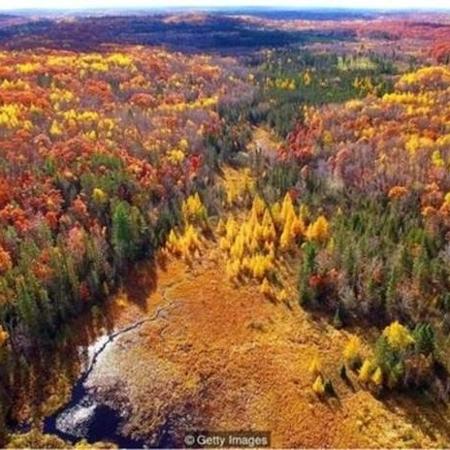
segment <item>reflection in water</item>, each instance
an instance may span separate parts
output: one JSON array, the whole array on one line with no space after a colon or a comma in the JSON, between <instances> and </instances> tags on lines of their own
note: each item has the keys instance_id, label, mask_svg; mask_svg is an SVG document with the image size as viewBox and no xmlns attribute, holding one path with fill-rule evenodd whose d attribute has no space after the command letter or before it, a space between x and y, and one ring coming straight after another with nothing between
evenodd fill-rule
<instances>
[{"instance_id":1,"label":"reflection in water","mask_svg":"<svg viewBox=\"0 0 450 450\"><path fill-rule=\"evenodd\" d=\"M97 401L85 386L86 382L98 359L109 347L110 343L122 334L137 328L146 322L158 319L164 311L157 310L153 317L146 316L148 298L156 287L156 272L154 262L148 261L140 264L127 276L127 283L116 295L102 305L101 309L95 306L79 316L66 328L57 341L47 348L34 350L26 359L29 364L29 371L24 373L17 370L17 385L23 386L30 401L30 408L45 403L56 392L63 397L63 389L57 382L65 377L72 382L69 401L53 414L44 419L43 433L53 434L73 444L83 438L92 443L103 440L125 448L144 448L143 442L123 437L120 433L123 418L120 413ZM135 308L138 312L130 325L118 329L117 325L123 312L123 305L115 301L122 298L126 299L129 307ZM30 429L19 420L15 425L18 432L23 432Z\"/></svg>"},{"instance_id":2,"label":"reflection in water","mask_svg":"<svg viewBox=\"0 0 450 450\"><path fill-rule=\"evenodd\" d=\"M108 344L121 333L118 332L112 335L103 336L87 348L88 358L87 370L82 375L73 387L71 398L67 404L53 415L46 418L44 422L44 432L56 435L65 440L73 443L81 439L85 439L92 443L103 441L111 442L123 448L144 448L143 443L120 435L121 418L118 412L105 405L96 402L92 395L86 388L85 384L99 356L108 348ZM128 327L121 332L129 331Z\"/></svg>"},{"instance_id":3,"label":"reflection in water","mask_svg":"<svg viewBox=\"0 0 450 450\"><path fill-rule=\"evenodd\" d=\"M54 434L65 440L73 443L81 439L85 439L91 443L106 441L113 443L122 448L145 448L144 444L140 441L125 437L120 434L121 417L116 411L105 405L97 403L87 394L73 406L67 407L60 413L46 419L44 429L46 433Z\"/></svg>"},{"instance_id":4,"label":"reflection in water","mask_svg":"<svg viewBox=\"0 0 450 450\"><path fill-rule=\"evenodd\" d=\"M118 412L105 405L97 403L90 392L86 388L85 384L98 360L116 338L139 327L147 322L155 320L166 313L166 309L159 307L153 316L142 319L124 328L107 335L100 336L95 342L86 347L82 353L87 359L86 369L75 384L73 388L70 400L64 407L51 416L47 417L44 422L44 432L57 435L66 441L73 442L82 438L86 439L92 443L104 440L114 443L123 448L143 448L144 446L142 442L121 436L120 431L122 418Z\"/></svg>"},{"instance_id":5,"label":"reflection in water","mask_svg":"<svg viewBox=\"0 0 450 450\"><path fill-rule=\"evenodd\" d=\"M88 397L84 397L80 402L80 403L71 408L65 410L56 418L55 423L56 429L60 432L74 437L83 438L89 434L89 429L97 407L98 405Z\"/></svg>"}]
</instances>

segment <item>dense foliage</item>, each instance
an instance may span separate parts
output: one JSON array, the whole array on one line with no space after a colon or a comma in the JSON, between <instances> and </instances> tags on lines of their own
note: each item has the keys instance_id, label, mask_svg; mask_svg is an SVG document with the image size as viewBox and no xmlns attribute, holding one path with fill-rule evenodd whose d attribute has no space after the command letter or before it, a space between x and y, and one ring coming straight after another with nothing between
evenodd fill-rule
<instances>
[{"instance_id":1,"label":"dense foliage","mask_svg":"<svg viewBox=\"0 0 450 450\"><path fill-rule=\"evenodd\" d=\"M305 120L289 138L287 143L280 151L281 164L297 164L299 173L294 186L301 201L306 203L311 211L322 210L331 222L330 239L321 245L308 244L304 248L299 281L300 302L308 307L324 309L332 313L337 323L354 323L357 318L381 325L396 321L415 327L434 327L442 341L449 331L449 315L450 267L448 238L450 229L450 182L449 173L450 155L449 102L450 70L440 66L421 69L399 77L394 91L379 98L369 95L363 100L352 100L340 106L329 106L305 111ZM394 352L381 359L394 358L399 377L406 374L404 357ZM383 339L378 346L380 352L391 351ZM391 369L382 366L383 375L392 378ZM420 358L413 363L425 364ZM430 355L428 348L421 354ZM410 339L417 345L420 339Z\"/></svg>"},{"instance_id":2,"label":"dense foliage","mask_svg":"<svg viewBox=\"0 0 450 450\"><path fill-rule=\"evenodd\" d=\"M303 108L308 105L318 105L341 102L354 98L362 98L369 94L380 96L390 89L392 83L390 77L396 70L392 57L382 58L377 54L365 51L361 46L361 51L357 53L342 54L332 51L321 53L306 51L290 50L266 51L259 61L259 69L255 78L260 88L259 95L249 117L255 121L264 121L280 135L284 137L293 129L297 120L303 118Z\"/></svg>"},{"instance_id":3,"label":"dense foliage","mask_svg":"<svg viewBox=\"0 0 450 450\"><path fill-rule=\"evenodd\" d=\"M191 267L206 246L212 247L223 262L224 282L253 285L271 302L293 309L290 298L296 295L305 310L328 314L336 327L372 326L376 337L365 342L353 334L343 352L342 379L354 378L377 393L394 388L426 388L444 400L450 392L447 341L450 331L450 85L448 20L418 21L389 18L366 20L331 20L326 14L318 21L295 16L285 20L273 13L266 16L187 15L74 18L70 20L31 20L6 16L0 26L0 120L0 445L4 437L4 423L15 416L16 393L41 375L56 342L63 341L72 319L100 304L125 278L134 262L153 255L181 258ZM320 397L335 394L318 357L311 361L312 389ZM283 142L277 150L254 142L255 128ZM41 442L42 436L34 431L14 438L11 445ZM188 55L192 50L234 52L233 57ZM164 44L187 51L177 54L160 48L128 44ZM38 399L24 416L45 415ZM298 286L292 287L291 267L298 268ZM46 436L43 445L63 446L62 442ZM36 374L30 366L38 360Z\"/></svg>"},{"instance_id":4,"label":"dense foliage","mask_svg":"<svg viewBox=\"0 0 450 450\"><path fill-rule=\"evenodd\" d=\"M219 101L223 105L234 96L253 95L236 73L231 60L217 64L208 56L189 57L160 50L137 48L122 48L120 52L106 47L101 53L80 53L45 51L0 52L0 321L1 373L5 399L19 367L25 362L17 354L32 355L37 341L43 346L52 342L69 319L108 295L132 262L150 254L164 242L169 231L181 218L181 201L192 192L203 190L213 182L216 157L224 143L220 140L222 123L215 109Z\"/></svg>"}]
</instances>

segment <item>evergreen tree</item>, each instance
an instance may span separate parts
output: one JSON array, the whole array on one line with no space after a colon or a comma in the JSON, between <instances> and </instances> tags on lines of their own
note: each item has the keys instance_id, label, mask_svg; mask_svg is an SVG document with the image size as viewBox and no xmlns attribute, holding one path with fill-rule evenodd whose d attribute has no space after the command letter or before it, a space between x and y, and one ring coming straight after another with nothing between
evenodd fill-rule
<instances>
[{"instance_id":1,"label":"evergreen tree","mask_svg":"<svg viewBox=\"0 0 450 450\"><path fill-rule=\"evenodd\" d=\"M121 201L114 208L112 219L112 237L111 239L114 251L120 265L123 262L133 257L136 252L136 245L134 241L132 222L130 215L130 207L126 202Z\"/></svg>"},{"instance_id":2,"label":"evergreen tree","mask_svg":"<svg viewBox=\"0 0 450 450\"><path fill-rule=\"evenodd\" d=\"M415 350L417 353L421 353L425 355L433 354L435 350L435 344L436 346L435 337L435 333L433 327L429 324L423 323L417 325L413 332Z\"/></svg>"}]
</instances>

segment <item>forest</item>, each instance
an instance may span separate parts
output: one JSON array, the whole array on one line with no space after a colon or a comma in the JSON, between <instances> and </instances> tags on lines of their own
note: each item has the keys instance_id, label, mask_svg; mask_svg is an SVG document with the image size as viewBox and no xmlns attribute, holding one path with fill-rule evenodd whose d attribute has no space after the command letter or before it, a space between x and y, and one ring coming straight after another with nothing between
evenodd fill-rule
<instances>
[{"instance_id":1,"label":"forest","mask_svg":"<svg viewBox=\"0 0 450 450\"><path fill-rule=\"evenodd\" d=\"M450 333L450 15L446 13L302 12L254 10L212 12L54 16L0 15L0 448L182 448L188 430L269 430L274 447L440 448L449 446L450 356L448 348ZM226 407L217 402L220 396L230 401ZM249 402L237 399L245 391Z\"/></svg>"}]
</instances>

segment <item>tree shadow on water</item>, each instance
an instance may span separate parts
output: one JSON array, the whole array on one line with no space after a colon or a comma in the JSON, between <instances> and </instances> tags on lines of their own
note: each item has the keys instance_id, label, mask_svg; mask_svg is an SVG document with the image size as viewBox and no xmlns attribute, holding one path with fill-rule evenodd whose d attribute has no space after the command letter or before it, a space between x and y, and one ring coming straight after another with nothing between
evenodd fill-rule
<instances>
[{"instance_id":1,"label":"tree shadow on water","mask_svg":"<svg viewBox=\"0 0 450 450\"><path fill-rule=\"evenodd\" d=\"M90 308L79 313L60 330L55 338L46 342L36 342L18 361L12 372L12 382L15 387L12 394L11 404L22 405L22 410L27 412L16 417L16 413L11 415L11 423L16 426L24 422L38 426L44 417L52 414L64 405L70 397L73 386L88 369L96 352L122 330L133 326L133 320L137 323L145 319L145 314L139 315L128 323L119 320L124 310L116 300L123 296L130 305L135 305L144 313L148 312L149 298L157 286L157 267L161 267L161 261L153 261L141 261L123 277L118 289L107 298L94 303Z\"/></svg>"}]
</instances>

